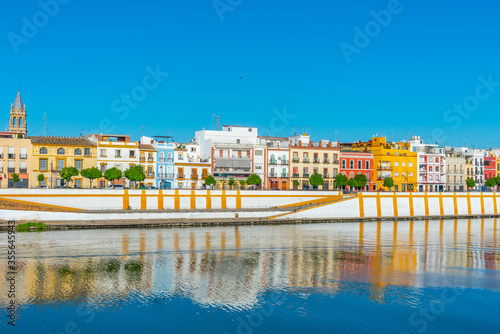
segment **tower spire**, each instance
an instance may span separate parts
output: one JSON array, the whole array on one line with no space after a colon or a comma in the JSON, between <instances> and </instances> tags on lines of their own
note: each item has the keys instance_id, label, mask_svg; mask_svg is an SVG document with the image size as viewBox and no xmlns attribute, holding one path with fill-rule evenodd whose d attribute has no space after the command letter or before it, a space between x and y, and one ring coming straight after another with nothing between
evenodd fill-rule
<instances>
[{"instance_id":1,"label":"tower spire","mask_svg":"<svg viewBox=\"0 0 500 334\"><path fill-rule=\"evenodd\" d=\"M20 93L20 87L18 87L18 92L16 98L14 102L11 106L9 126L9 132L16 132L25 135L27 134L26 111L26 107L23 103Z\"/></svg>"}]
</instances>

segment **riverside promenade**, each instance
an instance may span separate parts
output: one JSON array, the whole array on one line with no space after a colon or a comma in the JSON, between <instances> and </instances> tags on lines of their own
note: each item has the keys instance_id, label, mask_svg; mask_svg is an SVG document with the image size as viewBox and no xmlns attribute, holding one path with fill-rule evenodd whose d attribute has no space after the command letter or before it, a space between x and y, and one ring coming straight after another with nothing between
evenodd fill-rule
<instances>
[{"instance_id":1,"label":"riverside promenade","mask_svg":"<svg viewBox=\"0 0 500 334\"><path fill-rule=\"evenodd\" d=\"M9 220L24 222L33 221L46 223L49 228L60 229L179 226L206 225L302 223L323 221L334 222L385 220L406 220L498 217L498 196L495 192L481 193L477 192L459 193L422 193L370 192L347 195L332 191L264 191L198 190L99 190L73 189L5 189L0 192L0 200L3 204L3 210L0 210L0 228L5 229ZM19 206L27 206L27 210L18 210Z\"/></svg>"}]
</instances>

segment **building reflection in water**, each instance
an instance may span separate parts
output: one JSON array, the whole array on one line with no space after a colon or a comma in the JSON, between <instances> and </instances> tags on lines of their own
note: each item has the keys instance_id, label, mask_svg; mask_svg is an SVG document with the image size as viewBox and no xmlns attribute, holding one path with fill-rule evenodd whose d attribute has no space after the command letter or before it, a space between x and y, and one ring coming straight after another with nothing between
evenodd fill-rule
<instances>
[{"instance_id":1,"label":"building reflection in water","mask_svg":"<svg viewBox=\"0 0 500 334\"><path fill-rule=\"evenodd\" d=\"M367 222L363 223L194 228L188 229L82 231L33 233L21 234L18 248L26 247L23 251L24 258L19 259L18 288L23 303L42 304L56 304L70 302L84 302L97 305L112 305L132 294L169 296L183 295L200 304L226 308L251 308L258 302L261 295L272 288L311 293L322 293L332 295L339 293L359 294L378 302L384 302L390 286L416 287L429 286L453 286L500 289L495 270L500 270L496 219L476 220ZM7 285L1 283L0 303L5 306ZM5 276L7 267L1 266Z\"/></svg>"}]
</instances>

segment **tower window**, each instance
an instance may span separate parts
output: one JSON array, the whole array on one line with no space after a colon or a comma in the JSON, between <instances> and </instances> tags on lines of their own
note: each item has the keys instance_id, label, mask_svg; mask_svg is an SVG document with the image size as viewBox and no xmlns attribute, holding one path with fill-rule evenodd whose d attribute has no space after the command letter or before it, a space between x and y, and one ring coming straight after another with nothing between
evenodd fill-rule
<instances>
[{"instance_id":1,"label":"tower window","mask_svg":"<svg viewBox=\"0 0 500 334\"><path fill-rule=\"evenodd\" d=\"M65 150L63 148L59 148L57 151L57 154L60 155L64 155L65 154Z\"/></svg>"},{"instance_id":2,"label":"tower window","mask_svg":"<svg viewBox=\"0 0 500 334\"><path fill-rule=\"evenodd\" d=\"M76 150L75 148L74 155L82 155L82 153L81 149L77 148Z\"/></svg>"},{"instance_id":3,"label":"tower window","mask_svg":"<svg viewBox=\"0 0 500 334\"><path fill-rule=\"evenodd\" d=\"M41 147L39 153L42 154L47 154L48 152L48 151L46 147L42 147L42 149Z\"/></svg>"}]
</instances>

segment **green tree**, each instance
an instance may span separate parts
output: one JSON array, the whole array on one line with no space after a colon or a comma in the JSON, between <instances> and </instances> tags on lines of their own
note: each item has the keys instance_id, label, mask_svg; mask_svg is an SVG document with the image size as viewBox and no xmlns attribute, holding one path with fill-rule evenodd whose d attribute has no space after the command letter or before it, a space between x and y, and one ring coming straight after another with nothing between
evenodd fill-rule
<instances>
[{"instance_id":1,"label":"green tree","mask_svg":"<svg viewBox=\"0 0 500 334\"><path fill-rule=\"evenodd\" d=\"M94 179L101 178L102 176L102 172L96 167L91 167L93 168L89 168L83 169L80 173L83 177L88 178L90 182L90 188L92 188L92 183Z\"/></svg>"},{"instance_id":2,"label":"green tree","mask_svg":"<svg viewBox=\"0 0 500 334\"><path fill-rule=\"evenodd\" d=\"M354 178L350 178L349 180L348 178L347 184L350 188L350 190L355 190L357 188L357 184L358 184L356 179Z\"/></svg>"},{"instance_id":3,"label":"green tree","mask_svg":"<svg viewBox=\"0 0 500 334\"><path fill-rule=\"evenodd\" d=\"M122 171L119 169L115 167L113 167L111 168L106 170L103 177L109 181L111 181L112 185L114 185L114 180L119 179L122 177ZM142 168L141 169L142 171Z\"/></svg>"},{"instance_id":4,"label":"green tree","mask_svg":"<svg viewBox=\"0 0 500 334\"><path fill-rule=\"evenodd\" d=\"M233 185L234 187L235 182L233 178L230 178L230 180L228 182L229 187L230 185L230 189L232 189Z\"/></svg>"},{"instance_id":5,"label":"green tree","mask_svg":"<svg viewBox=\"0 0 500 334\"><path fill-rule=\"evenodd\" d=\"M18 183L19 181L19 175L15 173L13 173L11 174L12 178L12 179L14 183L14 188L16 188L17 181Z\"/></svg>"},{"instance_id":6,"label":"green tree","mask_svg":"<svg viewBox=\"0 0 500 334\"><path fill-rule=\"evenodd\" d=\"M211 186L216 185L217 181L216 180L212 175L208 175L205 179L205 185L207 186Z\"/></svg>"},{"instance_id":7,"label":"green tree","mask_svg":"<svg viewBox=\"0 0 500 334\"><path fill-rule=\"evenodd\" d=\"M323 185L324 180L323 179L322 175L316 172L309 177L309 181L312 186L316 188L321 185Z\"/></svg>"},{"instance_id":8,"label":"green tree","mask_svg":"<svg viewBox=\"0 0 500 334\"><path fill-rule=\"evenodd\" d=\"M142 182L145 178L145 174L143 169L140 165L136 165L129 168L130 169L125 170L124 174L125 178L132 182L134 182L135 188L137 188L137 182Z\"/></svg>"},{"instance_id":9,"label":"green tree","mask_svg":"<svg viewBox=\"0 0 500 334\"><path fill-rule=\"evenodd\" d=\"M363 188L365 188L368 180L366 176L364 174L358 173L355 178L356 182L356 187L361 188L358 190L361 190Z\"/></svg>"},{"instance_id":10,"label":"green tree","mask_svg":"<svg viewBox=\"0 0 500 334\"><path fill-rule=\"evenodd\" d=\"M469 191L470 188L474 188L476 184L476 183L473 178L467 178L466 181L466 185Z\"/></svg>"},{"instance_id":11,"label":"green tree","mask_svg":"<svg viewBox=\"0 0 500 334\"><path fill-rule=\"evenodd\" d=\"M394 182L392 178L393 177L385 177L383 182L383 186L386 187L388 187L391 192L393 190L391 189L394 185Z\"/></svg>"},{"instance_id":12,"label":"green tree","mask_svg":"<svg viewBox=\"0 0 500 334\"><path fill-rule=\"evenodd\" d=\"M294 186L297 187L301 184L300 183L298 180L294 180L293 183Z\"/></svg>"},{"instance_id":13,"label":"green tree","mask_svg":"<svg viewBox=\"0 0 500 334\"><path fill-rule=\"evenodd\" d=\"M249 175L246 181L247 184L250 185L254 186L255 185L259 185L263 182L262 181L259 175L255 174L250 174L252 175Z\"/></svg>"},{"instance_id":14,"label":"green tree","mask_svg":"<svg viewBox=\"0 0 500 334\"><path fill-rule=\"evenodd\" d=\"M45 176L43 174L39 174L37 177L37 179L39 182L43 182L45 180Z\"/></svg>"},{"instance_id":15,"label":"green tree","mask_svg":"<svg viewBox=\"0 0 500 334\"><path fill-rule=\"evenodd\" d=\"M74 167L63 167L59 173L61 177L61 178L65 180L67 185L69 183L72 177L79 175L79 171Z\"/></svg>"},{"instance_id":16,"label":"green tree","mask_svg":"<svg viewBox=\"0 0 500 334\"><path fill-rule=\"evenodd\" d=\"M240 180L238 181L240 185L240 187L243 187L243 189L246 184L246 181L244 180Z\"/></svg>"},{"instance_id":17,"label":"green tree","mask_svg":"<svg viewBox=\"0 0 500 334\"><path fill-rule=\"evenodd\" d=\"M497 178L495 177L493 177L485 181L485 186L491 188L495 187L497 184Z\"/></svg>"},{"instance_id":18,"label":"green tree","mask_svg":"<svg viewBox=\"0 0 500 334\"><path fill-rule=\"evenodd\" d=\"M346 186L348 182L347 176L346 176L343 174L337 174L335 178L334 185L336 188L340 188Z\"/></svg>"}]
</instances>

